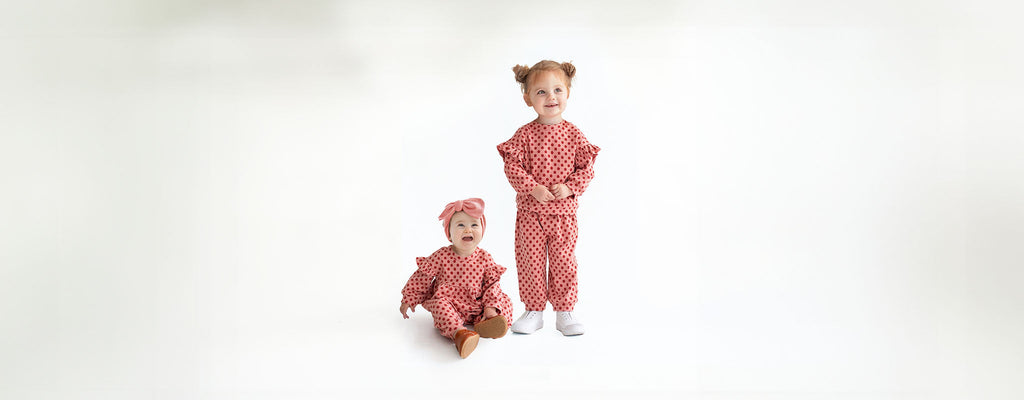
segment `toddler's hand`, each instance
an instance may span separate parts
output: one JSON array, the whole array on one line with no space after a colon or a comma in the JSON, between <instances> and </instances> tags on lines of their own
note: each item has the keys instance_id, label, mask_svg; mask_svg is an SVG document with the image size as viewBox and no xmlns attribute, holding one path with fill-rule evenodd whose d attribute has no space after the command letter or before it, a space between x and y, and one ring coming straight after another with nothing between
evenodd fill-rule
<instances>
[{"instance_id":1,"label":"toddler's hand","mask_svg":"<svg viewBox=\"0 0 1024 400\"><path fill-rule=\"evenodd\" d=\"M485 307L483 311L483 319L489 319L494 317L498 315L498 314L497 310L493 307Z\"/></svg>"},{"instance_id":2,"label":"toddler's hand","mask_svg":"<svg viewBox=\"0 0 1024 400\"><path fill-rule=\"evenodd\" d=\"M555 199L555 197L548 189L548 188L542 185L538 185L529 193L537 200L543 204L547 202Z\"/></svg>"},{"instance_id":3,"label":"toddler's hand","mask_svg":"<svg viewBox=\"0 0 1024 400\"><path fill-rule=\"evenodd\" d=\"M404 318L404 319L408 319L409 317L406 313L407 310L413 312L415 312L416 305L412 305L411 307L404 303L402 303L400 307L400 311Z\"/></svg>"},{"instance_id":4,"label":"toddler's hand","mask_svg":"<svg viewBox=\"0 0 1024 400\"><path fill-rule=\"evenodd\" d=\"M550 187L550 191L553 195L555 199L565 199L573 194L571 190L569 189L567 185L563 184L555 184Z\"/></svg>"}]
</instances>

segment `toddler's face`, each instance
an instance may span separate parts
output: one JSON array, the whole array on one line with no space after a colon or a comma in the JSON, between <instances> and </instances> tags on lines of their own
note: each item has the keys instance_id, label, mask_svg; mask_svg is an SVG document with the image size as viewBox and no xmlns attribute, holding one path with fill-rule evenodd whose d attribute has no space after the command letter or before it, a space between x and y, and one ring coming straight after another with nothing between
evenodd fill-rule
<instances>
[{"instance_id":1,"label":"toddler's face","mask_svg":"<svg viewBox=\"0 0 1024 400\"><path fill-rule=\"evenodd\" d=\"M561 122L561 114L566 108L569 91L565 81L565 73L561 71L542 71L536 76L532 78L529 84L527 93L524 94L524 99L529 106L533 107L542 123L557 123Z\"/></svg>"},{"instance_id":2,"label":"toddler's face","mask_svg":"<svg viewBox=\"0 0 1024 400\"><path fill-rule=\"evenodd\" d=\"M480 220L472 217L461 211L454 214L449 226L449 232L450 238L454 246L459 250L464 253L473 251L482 239L483 233L483 227Z\"/></svg>"}]
</instances>

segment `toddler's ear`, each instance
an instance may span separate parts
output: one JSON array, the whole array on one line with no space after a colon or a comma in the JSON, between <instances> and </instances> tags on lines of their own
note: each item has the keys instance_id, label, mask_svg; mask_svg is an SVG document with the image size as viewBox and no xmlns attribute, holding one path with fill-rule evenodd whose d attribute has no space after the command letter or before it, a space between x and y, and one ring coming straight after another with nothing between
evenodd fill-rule
<instances>
[{"instance_id":1,"label":"toddler's ear","mask_svg":"<svg viewBox=\"0 0 1024 400\"><path fill-rule=\"evenodd\" d=\"M525 102L528 107L532 107L532 103L529 97L529 95L528 93L524 93L523 96L523 98Z\"/></svg>"}]
</instances>

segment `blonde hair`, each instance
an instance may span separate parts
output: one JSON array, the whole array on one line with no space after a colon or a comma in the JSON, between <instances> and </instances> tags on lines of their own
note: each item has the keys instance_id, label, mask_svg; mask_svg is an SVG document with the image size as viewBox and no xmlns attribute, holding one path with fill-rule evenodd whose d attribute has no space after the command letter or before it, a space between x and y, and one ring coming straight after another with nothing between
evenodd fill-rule
<instances>
[{"instance_id":1,"label":"blonde hair","mask_svg":"<svg viewBox=\"0 0 1024 400\"><path fill-rule=\"evenodd\" d=\"M521 85L521 89L524 94L527 92L528 86L533 77L537 76L539 72L548 71L562 71L566 77L565 81L567 89L571 88L571 81L575 74L576 70L575 66L570 62L559 63L549 60L544 60L536 63L532 68L525 65L515 65L512 69L515 74L515 79Z\"/></svg>"}]
</instances>

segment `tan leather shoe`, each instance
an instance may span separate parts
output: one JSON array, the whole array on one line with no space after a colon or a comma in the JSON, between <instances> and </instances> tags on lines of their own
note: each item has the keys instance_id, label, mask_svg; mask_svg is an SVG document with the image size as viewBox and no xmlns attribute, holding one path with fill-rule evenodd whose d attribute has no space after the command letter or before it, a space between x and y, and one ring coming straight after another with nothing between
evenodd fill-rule
<instances>
[{"instance_id":1,"label":"tan leather shoe","mask_svg":"<svg viewBox=\"0 0 1024 400\"><path fill-rule=\"evenodd\" d=\"M456 332L453 339L461 358L465 358L474 351L478 343L480 335L467 329L462 329Z\"/></svg>"},{"instance_id":2,"label":"tan leather shoe","mask_svg":"<svg viewBox=\"0 0 1024 400\"><path fill-rule=\"evenodd\" d=\"M508 328L507 319L503 316L499 315L494 317L484 320L474 325L475 330L482 338L498 338L503 337L507 332Z\"/></svg>"}]
</instances>

